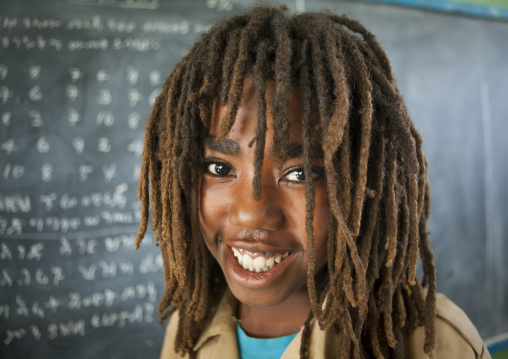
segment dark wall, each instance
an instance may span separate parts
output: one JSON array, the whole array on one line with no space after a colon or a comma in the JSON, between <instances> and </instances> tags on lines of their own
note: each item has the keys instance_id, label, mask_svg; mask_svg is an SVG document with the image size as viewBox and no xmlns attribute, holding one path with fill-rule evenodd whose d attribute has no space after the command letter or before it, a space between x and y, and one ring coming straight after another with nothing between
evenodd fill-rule
<instances>
[{"instance_id":1,"label":"dark wall","mask_svg":"<svg viewBox=\"0 0 508 359\"><path fill-rule=\"evenodd\" d=\"M0 8L0 354L1 358L60 357L158 357L164 329L158 325L156 309L164 289L159 252L149 236L138 252L132 250L140 212L136 193L145 118L164 78L210 21L244 10L250 1L203 0L169 1L158 0L3 1ZM508 271L503 259L508 256L507 189L501 184L508 183L506 125L508 69L507 23L387 6L329 1L305 1L286 2L294 9L318 10L326 7L340 10L360 20L377 35L389 54L412 116L425 139L425 150L429 158L434 211L431 228L438 270L438 288L465 309L485 338L508 330Z\"/></svg>"}]
</instances>

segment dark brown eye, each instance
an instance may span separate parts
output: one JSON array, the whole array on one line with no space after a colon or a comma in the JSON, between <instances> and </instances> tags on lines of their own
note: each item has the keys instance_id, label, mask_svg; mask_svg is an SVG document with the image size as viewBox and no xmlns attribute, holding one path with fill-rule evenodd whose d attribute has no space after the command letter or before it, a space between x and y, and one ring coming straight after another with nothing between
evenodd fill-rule
<instances>
[{"instance_id":1,"label":"dark brown eye","mask_svg":"<svg viewBox=\"0 0 508 359\"><path fill-rule=\"evenodd\" d=\"M302 183L304 182L306 177L304 171L302 167L298 167L291 170L288 170L284 176L284 180L295 183ZM314 168L312 171L312 179L315 180L319 179L323 177L323 170L319 168Z\"/></svg>"},{"instance_id":2,"label":"dark brown eye","mask_svg":"<svg viewBox=\"0 0 508 359\"><path fill-rule=\"evenodd\" d=\"M285 179L291 182L303 182L305 179L305 175L303 169L300 169L289 172L285 177Z\"/></svg>"},{"instance_id":3,"label":"dark brown eye","mask_svg":"<svg viewBox=\"0 0 508 359\"><path fill-rule=\"evenodd\" d=\"M232 170L231 167L221 163L207 163L206 166L206 170L209 174L220 177L227 176L232 174Z\"/></svg>"}]
</instances>

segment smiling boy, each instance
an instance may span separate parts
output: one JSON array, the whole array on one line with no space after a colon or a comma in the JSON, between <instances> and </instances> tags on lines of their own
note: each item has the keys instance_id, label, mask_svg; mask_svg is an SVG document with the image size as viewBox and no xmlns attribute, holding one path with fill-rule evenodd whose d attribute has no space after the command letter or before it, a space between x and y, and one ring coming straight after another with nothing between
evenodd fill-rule
<instances>
[{"instance_id":1,"label":"smiling boy","mask_svg":"<svg viewBox=\"0 0 508 359\"><path fill-rule=\"evenodd\" d=\"M143 204L138 246L147 228L150 201L153 225L163 258L166 289L159 308L163 320L172 314L160 358L184 356L202 358L424 358L491 358L477 332L461 310L436 292L435 270L426 228L430 198L421 138L409 117L386 56L373 36L353 19L328 13L287 15L287 9L259 6L247 13L224 20L201 37L168 77L148 119L138 195ZM422 259L423 281L415 274L419 251Z\"/></svg>"}]
</instances>

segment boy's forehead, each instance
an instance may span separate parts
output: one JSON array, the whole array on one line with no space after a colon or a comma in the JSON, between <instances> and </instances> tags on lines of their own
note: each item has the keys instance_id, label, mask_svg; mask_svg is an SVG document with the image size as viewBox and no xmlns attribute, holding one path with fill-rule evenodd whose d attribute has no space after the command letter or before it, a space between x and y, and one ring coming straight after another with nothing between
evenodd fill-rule
<instances>
[{"instance_id":1,"label":"boy's forehead","mask_svg":"<svg viewBox=\"0 0 508 359\"><path fill-rule=\"evenodd\" d=\"M233 126L234 130L238 130L253 123L257 125L258 117L258 101L255 84L251 75L246 75L244 81L242 93L238 108ZM290 142L301 142L302 132L303 108L301 94L298 87L292 85L291 94L288 104L289 112L288 118L289 122ZM214 101L211 115L210 126L207 131L206 135L217 136L222 121L228 110L228 104L222 105L220 99L216 98ZM273 127L274 121L272 111L272 106L275 95L275 81L271 79L267 79L264 91L265 95L266 115L266 124L268 132L273 131ZM317 113L314 106L310 105L312 109L311 113L312 135L313 140L320 142ZM238 123L238 118L245 119L247 117L249 122Z\"/></svg>"}]
</instances>

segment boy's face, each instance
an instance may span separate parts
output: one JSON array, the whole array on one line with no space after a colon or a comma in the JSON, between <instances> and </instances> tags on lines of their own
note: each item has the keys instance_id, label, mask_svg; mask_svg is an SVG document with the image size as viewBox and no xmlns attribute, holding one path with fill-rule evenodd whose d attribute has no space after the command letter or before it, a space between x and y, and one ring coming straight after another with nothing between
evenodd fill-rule
<instances>
[{"instance_id":1,"label":"boy's face","mask_svg":"<svg viewBox=\"0 0 508 359\"><path fill-rule=\"evenodd\" d=\"M257 202L253 197L255 144L249 147L249 143L256 136L257 116L257 102L252 77L246 77L242 98L233 127L224 140L217 140L220 119L225 115L227 107L216 104L212 117L211 128L203 143L202 155L204 166L204 172L200 184L200 224L203 237L208 248L222 268L229 287L237 299L247 305L272 306L282 303L293 295L299 295L306 290L307 267L309 259L305 224L306 214L306 202L303 167L302 144L301 105L298 91L293 91L290 106L290 158L281 165L273 153L273 122L270 105L273 100L274 84L271 80L267 84L267 126L266 141L262 171L262 184L261 199ZM322 158L318 149L312 161L315 168L313 175L315 192L314 228L316 273L325 265L330 212L322 167Z\"/></svg>"}]
</instances>

